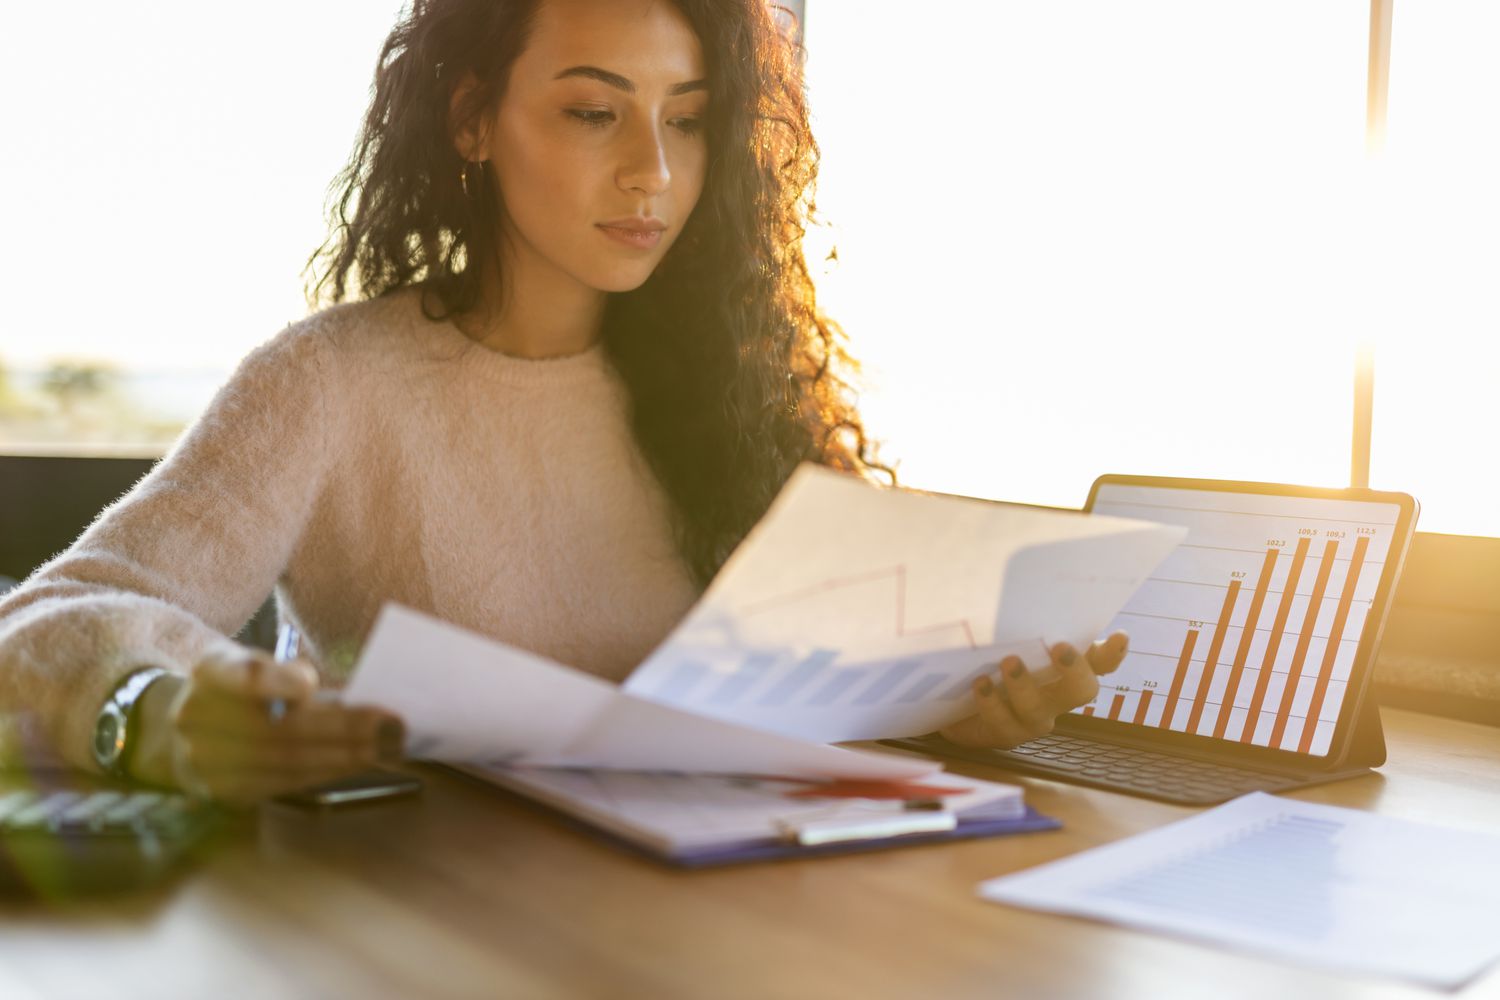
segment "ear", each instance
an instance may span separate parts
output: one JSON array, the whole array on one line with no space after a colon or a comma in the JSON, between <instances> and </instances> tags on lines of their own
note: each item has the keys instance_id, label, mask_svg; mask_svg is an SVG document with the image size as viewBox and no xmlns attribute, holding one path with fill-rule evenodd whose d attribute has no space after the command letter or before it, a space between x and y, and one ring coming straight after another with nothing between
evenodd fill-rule
<instances>
[{"instance_id":1,"label":"ear","mask_svg":"<svg viewBox=\"0 0 1500 1000\"><path fill-rule=\"evenodd\" d=\"M483 151L488 139L488 121L483 114L473 115L468 122L458 122L458 111L460 103L478 86L478 80L472 70L466 70L454 87L450 95L449 110L449 129L456 150L464 160L486 159Z\"/></svg>"}]
</instances>

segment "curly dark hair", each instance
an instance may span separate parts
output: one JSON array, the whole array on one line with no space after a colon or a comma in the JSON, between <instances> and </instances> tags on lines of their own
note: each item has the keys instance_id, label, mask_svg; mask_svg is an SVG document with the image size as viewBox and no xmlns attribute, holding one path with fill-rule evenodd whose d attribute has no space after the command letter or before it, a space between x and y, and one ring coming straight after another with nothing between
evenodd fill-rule
<instances>
[{"instance_id":1,"label":"curly dark hair","mask_svg":"<svg viewBox=\"0 0 1500 1000\"><path fill-rule=\"evenodd\" d=\"M805 53L766 0L672 0L694 28L706 55L710 100L705 123L709 151L704 190L679 239L643 285L608 297L602 326L606 352L629 388L634 436L672 503L677 544L696 581L704 586L765 511L797 464L807 459L873 479L877 471L896 484L896 471L873 456L879 447L867 439L851 390L860 366L846 353L844 330L820 311L800 241L812 219L819 150L809 127L802 75ZM351 159L330 186L329 237L308 260L304 273L324 257L330 262L305 291L310 308L319 308L325 284L332 284L331 302L342 301L351 268L363 299L420 285L424 316L440 320L472 309L480 295L480 260L497 268L502 204L490 191L472 200L460 188L461 160L448 129L497 108L512 64L523 51L539 0L413 0L382 46L369 105ZM451 89L467 70L480 81L449 118Z\"/></svg>"}]
</instances>

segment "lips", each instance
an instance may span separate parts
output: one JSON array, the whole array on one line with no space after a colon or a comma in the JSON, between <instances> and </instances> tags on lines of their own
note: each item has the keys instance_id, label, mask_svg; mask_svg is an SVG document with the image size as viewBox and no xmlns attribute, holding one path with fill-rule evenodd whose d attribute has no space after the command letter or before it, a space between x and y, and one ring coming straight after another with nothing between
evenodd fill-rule
<instances>
[{"instance_id":1,"label":"lips","mask_svg":"<svg viewBox=\"0 0 1500 1000\"><path fill-rule=\"evenodd\" d=\"M632 216L611 220L597 225L602 232L616 242L638 249L651 249L658 245L667 226L662 220L653 216Z\"/></svg>"}]
</instances>

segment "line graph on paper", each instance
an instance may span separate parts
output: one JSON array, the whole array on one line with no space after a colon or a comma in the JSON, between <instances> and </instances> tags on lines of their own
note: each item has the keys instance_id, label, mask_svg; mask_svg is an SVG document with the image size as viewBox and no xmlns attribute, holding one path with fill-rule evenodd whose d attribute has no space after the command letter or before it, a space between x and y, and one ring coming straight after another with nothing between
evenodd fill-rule
<instances>
[{"instance_id":1,"label":"line graph on paper","mask_svg":"<svg viewBox=\"0 0 1500 1000\"><path fill-rule=\"evenodd\" d=\"M853 476L808 463L799 467L768 511L729 558L676 628L626 680L624 689L640 697L778 732L823 741L884 737L935 730L972 710L972 683L1012 652L1038 669L1047 662L1047 637L1075 642L1097 636L1130 594L1182 537L1181 529L1113 518L1087 518L950 496L875 488Z\"/></svg>"},{"instance_id":2,"label":"line graph on paper","mask_svg":"<svg viewBox=\"0 0 1500 1000\"><path fill-rule=\"evenodd\" d=\"M888 735L892 719L920 717L912 726L931 725L930 718L947 718L971 690L972 683L1010 652L1047 648L1040 636L981 647L976 641L974 625L966 619L914 624L909 618L908 565L901 563L820 581L781 594L741 604L721 619L720 642L703 642L688 655L677 655L670 663L646 664L627 681L627 689L654 699L748 722L773 721L783 732L803 714L821 735L831 709L858 721L859 731ZM828 622L850 621L879 622L844 645L824 643L809 650L777 651L744 639L744 634L769 618L775 618L773 633L790 635L827 633Z\"/></svg>"},{"instance_id":3,"label":"line graph on paper","mask_svg":"<svg viewBox=\"0 0 1500 1000\"><path fill-rule=\"evenodd\" d=\"M1094 509L1102 513L1158 519L1188 527L1188 537L1128 602L1112 626L1131 634L1131 651L1117 672L1104 679L1098 696L1081 714L1303 753L1328 752L1369 610L1381 578L1400 512L1394 504L1247 495L1115 485L1100 492Z\"/></svg>"},{"instance_id":4,"label":"line graph on paper","mask_svg":"<svg viewBox=\"0 0 1500 1000\"><path fill-rule=\"evenodd\" d=\"M821 581L792 592L741 606L737 613L746 618L772 614L801 616L817 621L826 621L843 610L843 605L857 603L866 609L886 604L892 611L891 637L925 635L940 639L961 640L970 648L976 647L975 630L967 618L914 627L907 622L908 594L908 566L903 563L863 573Z\"/></svg>"}]
</instances>

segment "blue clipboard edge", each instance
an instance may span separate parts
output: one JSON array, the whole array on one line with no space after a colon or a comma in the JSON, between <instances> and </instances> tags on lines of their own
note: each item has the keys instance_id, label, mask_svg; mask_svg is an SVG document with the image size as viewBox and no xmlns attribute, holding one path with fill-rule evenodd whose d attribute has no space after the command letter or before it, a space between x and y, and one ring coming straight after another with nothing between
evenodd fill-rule
<instances>
[{"instance_id":1,"label":"blue clipboard edge","mask_svg":"<svg viewBox=\"0 0 1500 1000\"><path fill-rule=\"evenodd\" d=\"M813 846L806 846L778 841L744 842L674 855L662 854L628 839L602 829L563 810L463 770L435 761L422 761L423 766L435 767L560 820L565 825L587 836L663 865L688 870L776 860L809 858L865 852L907 846L1060 829L1061 822L1027 805L1024 816L1001 819L980 819L960 823L954 830L909 834L871 840L849 841Z\"/></svg>"},{"instance_id":2,"label":"blue clipboard edge","mask_svg":"<svg viewBox=\"0 0 1500 1000\"><path fill-rule=\"evenodd\" d=\"M838 842L810 847L782 842L767 842L668 856L645 853L674 866L684 868L698 868L788 858L804 858L855 853L905 846L1057 829L1061 827L1060 821L1040 813L1028 805L1024 816L1006 819L973 820L948 831L911 834L872 840Z\"/></svg>"}]
</instances>

